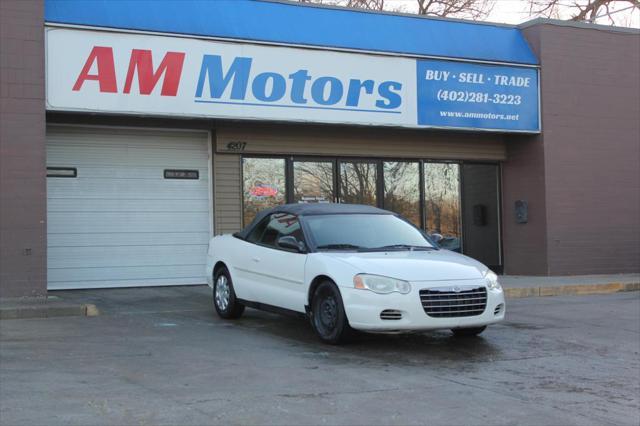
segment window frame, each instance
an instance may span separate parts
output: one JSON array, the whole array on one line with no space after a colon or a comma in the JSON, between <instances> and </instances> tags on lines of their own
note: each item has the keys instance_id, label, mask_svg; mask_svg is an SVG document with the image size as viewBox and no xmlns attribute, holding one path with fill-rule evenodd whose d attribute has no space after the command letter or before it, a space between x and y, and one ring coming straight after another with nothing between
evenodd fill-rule
<instances>
[{"instance_id":1,"label":"window frame","mask_svg":"<svg viewBox=\"0 0 640 426\"><path fill-rule=\"evenodd\" d=\"M426 223L426 210L424 200L425 193L424 182L424 167L423 165L425 161L421 159L406 159L384 158L379 159L381 165L380 168L380 173L381 179L379 179L381 187L380 189L382 196L379 204L380 208L387 210L384 204L385 194L384 165L386 163L416 163L419 169L418 172L419 206L419 210L420 224L415 226L419 227L419 229L424 230Z\"/></svg>"},{"instance_id":2,"label":"window frame","mask_svg":"<svg viewBox=\"0 0 640 426\"><path fill-rule=\"evenodd\" d=\"M244 193L244 180L245 176L244 169L244 159L279 159L284 160L285 196L285 204L290 202L289 197L289 180L288 171L290 162L288 157L281 155L243 155L240 156L240 175L241 191L240 195L241 199L241 223L243 227L248 226L250 223L245 224L245 211L246 209Z\"/></svg>"},{"instance_id":3,"label":"window frame","mask_svg":"<svg viewBox=\"0 0 640 426\"><path fill-rule=\"evenodd\" d=\"M290 184L291 190L287 197L287 203L295 203L295 181L294 164L298 162L332 163L333 183L333 195L331 203L338 203L338 169L337 160L335 157L317 156L318 157L310 156L293 156L288 159L289 166L287 168L290 174L287 178L292 183Z\"/></svg>"},{"instance_id":4,"label":"window frame","mask_svg":"<svg viewBox=\"0 0 640 426\"><path fill-rule=\"evenodd\" d=\"M480 164L493 165L497 167L498 181L498 233L499 255L501 265L496 265L501 268L504 261L503 248L503 200L502 189L503 169L501 161L479 160L444 159L437 158L421 157L416 158L376 156L363 156L359 155L349 156L341 155L331 156L323 155L241 154L240 159L241 199L241 223L244 224L245 201L244 196L244 170L242 162L243 158L284 159L285 185L285 203L294 203L293 175L293 163L297 161L324 162L331 162L333 166L334 202L341 203L340 164L344 162L364 162L376 164L377 181L376 186L376 207L384 209L384 162L417 162L419 166L420 215L421 223L415 227L426 232L427 219L425 179L425 164L434 163L457 164L459 168L459 179L458 186L460 209L459 225L461 232L461 253L465 253L464 216L464 178L463 168L465 164ZM307 254L312 251L308 241L308 235L304 234ZM303 232L305 227L304 221L299 218Z\"/></svg>"},{"instance_id":5,"label":"window frame","mask_svg":"<svg viewBox=\"0 0 640 426\"><path fill-rule=\"evenodd\" d=\"M384 160L380 158L360 157L337 157L336 162L335 177L337 181L336 192L336 202L341 204L341 192L342 188L340 175L341 171L341 165L344 163L367 163L375 165L376 173L375 192L376 200L375 207L379 207L381 208L384 189L383 190L382 170L383 166L382 163Z\"/></svg>"},{"instance_id":6,"label":"window frame","mask_svg":"<svg viewBox=\"0 0 640 426\"><path fill-rule=\"evenodd\" d=\"M422 228L425 232L429 232L426 228L427 224L426 188L425 181L425 167L429 164L456 164L458 167L458 202L459 206L458 225L460 232L460 254L464 254L465 241L463 229L464 229L463 216L464 218L463 209L463 198L464 200L463 191L463 161L451 160L423 160L421 170L422 175L421 180L421 184L423 188L423 192L421 195L421 204L424 211Z\"/></svg>"}]
</instances>

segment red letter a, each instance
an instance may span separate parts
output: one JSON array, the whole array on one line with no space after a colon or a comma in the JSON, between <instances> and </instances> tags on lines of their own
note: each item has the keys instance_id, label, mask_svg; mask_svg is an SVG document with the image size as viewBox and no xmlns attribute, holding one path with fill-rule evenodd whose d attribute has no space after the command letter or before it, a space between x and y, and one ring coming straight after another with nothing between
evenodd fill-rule
<instances>
[{"instance_id":1,"label":"red letter a","mask_svg":"<svg viewBox=\"0 0 640 426\"><path fill-rule=\"evenodd\" d=\"M91 52L76 82L73 87L73 91L79 91L85 80L97 80L99 83L100 92L116 93L117 91L113 53L112 47L94 47ZM91 68L97 59L97 74L88 74Z\"/></svg>"}]
</instances>

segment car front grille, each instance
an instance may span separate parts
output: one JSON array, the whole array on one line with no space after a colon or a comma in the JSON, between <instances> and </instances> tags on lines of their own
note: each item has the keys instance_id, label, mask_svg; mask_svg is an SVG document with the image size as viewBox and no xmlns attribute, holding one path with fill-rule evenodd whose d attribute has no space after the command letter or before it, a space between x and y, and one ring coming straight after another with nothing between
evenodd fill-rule
<instances>
[{"instance_id":1,"label":"car front grille","mask_svg":"<svg viewBox=\"0 0 640 426\"><path fill-rule=\"evenodd\" d=\"M479 315L483 313L486 307L487 297L487 291L484 286L476 287L445 287L424 289L419 292L422 305L426 314L432 317L463 317Z\"/></svg>"}]
</instances>

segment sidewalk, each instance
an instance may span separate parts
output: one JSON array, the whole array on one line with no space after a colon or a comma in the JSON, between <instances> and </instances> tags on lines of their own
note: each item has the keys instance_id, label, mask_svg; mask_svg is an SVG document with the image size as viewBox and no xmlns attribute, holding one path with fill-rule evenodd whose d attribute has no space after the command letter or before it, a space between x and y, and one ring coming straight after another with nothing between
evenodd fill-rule
<instances>
[{"instance_id":1,"label":"sidewalk","mask_svg":"<svg viewBox=\"0 0 640 426\"><path fill-rule=\"evenodd\" d=\"M175 312L210 308L210 290L206 285L198 286L157 287L51 291L46 299L0 299L0 319L39 318L62 316L95 316L101 313L107 315L117 313L142 312ZM601 294L640 290L640 274L621 274L617 275L599 275L556 277L502 276L500 280L508 299L530 297Z\"/></svg>"},{"instance_id":2,"label":"sidewalk","mask_svg":"<svg viewBox=\"0 0 640 426\"><path fill-rule=\"evenodd\" d=\"M640 274L614 274L612 275L555 276L550 277L520 276L501 276L500 281L504 289L507 298L537 297L552 296L575 295L606 294L627 291L640 291Z\"/></svg>"}]
</instances>

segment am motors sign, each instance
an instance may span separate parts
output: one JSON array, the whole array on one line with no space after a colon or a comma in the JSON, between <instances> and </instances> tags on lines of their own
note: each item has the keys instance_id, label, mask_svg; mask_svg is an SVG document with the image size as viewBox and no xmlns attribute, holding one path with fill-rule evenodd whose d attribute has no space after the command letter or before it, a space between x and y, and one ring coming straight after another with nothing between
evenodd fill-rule
<instances>
[{"instance_id":1,"label":"am motors sign","mask_svg":"<svg viewBox=\"0 0 640 426\"><path fill-rule=\"evenodd\" d=\"M481 77L465 75L473 73L463 69L479 65L444 61L419 61L409 58L170 37L59 28L47 28L47 109L54 110L119 113L124 114L342 123L418 127L474 128L493 130L537 131L537 70L529 68L502 67L499 75L506 74L499 92L520 92L531 88L534 92L511 99L493 98L495 87L481 96L475 93L472 103L458 92L472 90L479 93L478 81L491 81L491 69L484 69ZM536 116L525 116L511 110L523 110L524 103ZM513 69L529 75L511 80ZM449 66L456 67L456 73L445 71Z\"/></svg>"}]
</instances>

